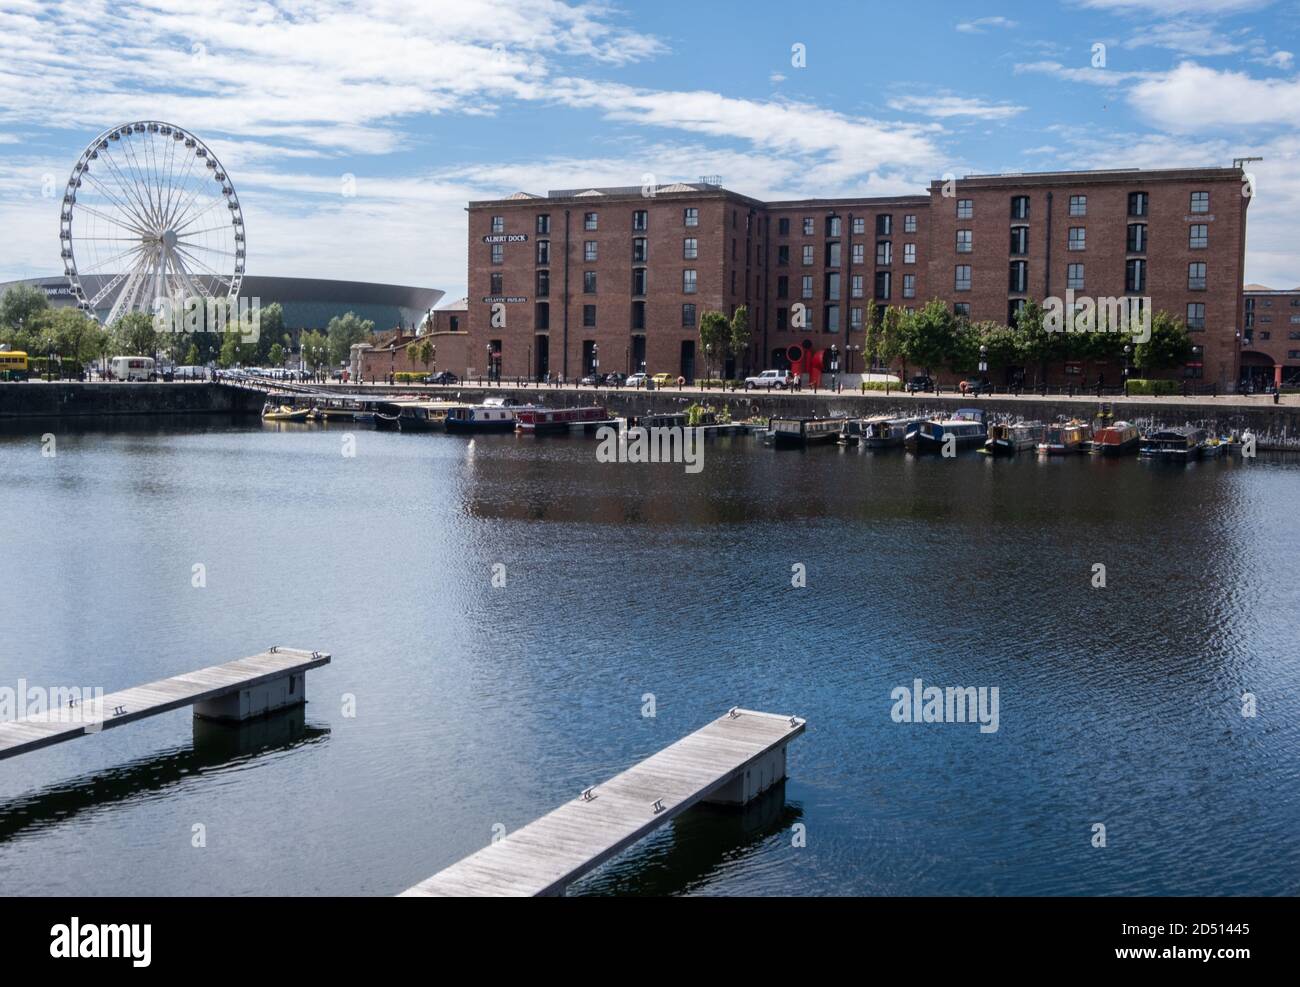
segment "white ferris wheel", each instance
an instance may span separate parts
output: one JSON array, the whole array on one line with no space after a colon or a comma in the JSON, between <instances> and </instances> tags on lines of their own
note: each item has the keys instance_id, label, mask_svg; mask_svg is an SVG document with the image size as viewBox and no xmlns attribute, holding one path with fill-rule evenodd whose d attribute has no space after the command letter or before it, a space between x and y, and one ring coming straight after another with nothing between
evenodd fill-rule
<instances>
[{"instance_id":1,"label":"white ferris wheel","mask_svg":"<svg viewBox=\"0 0 1300 987\"><path fill-rule=\"evenodd\" d=\"M77 159L63 197L60 225L61 254L72 295L79 307L108 326L130 311L154 313L159 299L177 301L237 299L244 273L245 233L241 207L229 177L212 151L192 133L162 121L140 121L114 127L93 140Z\"/></svg>"}]
</instances>

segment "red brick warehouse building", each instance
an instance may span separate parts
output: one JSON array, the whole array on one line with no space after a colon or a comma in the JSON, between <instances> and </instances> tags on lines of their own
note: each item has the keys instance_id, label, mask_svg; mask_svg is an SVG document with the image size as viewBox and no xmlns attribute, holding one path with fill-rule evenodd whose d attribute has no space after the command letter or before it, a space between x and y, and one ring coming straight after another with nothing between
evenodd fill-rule
<instances>
[{"instance_id":1,"label":"red brick warehouse building","mask_svg":"<svg viewBox=\"0 0 1300 987\"><path fill-rule=\"evenodd\" d=\"M522 378L550 373L572 379L593 370L665 372L689 378L783 365L789 348L806 344L829 357L834 347L844 373L864 370L863 327L869 304L914 309L937 297L973 321L1007 322L1024 302L1054 296L1151 297L1152 306L1186 321L1198 350L1182 374L1230 387L1238 378L1246 208L1241 168L1129 170L970 177L932 184L927 195L762 202L710 183L563 190L469 203L469 371ZM753 340L741 368L699 351L698 318L709 309L731 315L740 304L749 308ZM1063 364L1048 375L1064 380L1079 369Z\"/></svg>"}]
</instances>

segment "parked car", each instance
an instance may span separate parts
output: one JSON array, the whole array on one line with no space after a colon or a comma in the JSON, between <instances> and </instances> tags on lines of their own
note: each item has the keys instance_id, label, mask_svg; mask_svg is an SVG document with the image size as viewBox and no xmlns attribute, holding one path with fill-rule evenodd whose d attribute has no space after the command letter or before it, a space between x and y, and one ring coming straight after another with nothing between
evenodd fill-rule
<instances>
[{"instance_id":1,"label":"parked car","mask_svg":"<svg viewBox=\"0 0 1300 987\"><path fill-rule=\"evenodd\" d=\"M745 378L744 385L746 390L758 388L777 389L784 389L790 385L791 379L789 371L777 370L765 370L758 375Z\"/></svg>"},{"instance_id":2,"label":"parked car","mask_svg":"<svg viewBox=\"0 0 1300 987\"><path fill-rule=\"evenodd\" d=\"M906 392L911 393L930 391L934 390L934 382L931 377L924 375L914 375L908 382L906 386Z\"/></svg>"},{"instance_id":3,"label":"parked car","mask_svg":"<svg viewBox=\"0 0 1300 987\"><path fill-rule=\"evenodd\" d=\"M676 379L670 373L656 373L652 379L657 389L670 386L676 383Z\"/></svg>"},{"instance_id":4,"label":"parked car","mask_svg":"<svg viewBox=\"0 0 1300 987\"><path fill-rule=\"evenodd\" d=\"M963 379L959 384L959 389L962 394L991 394L995 390L992 384L987 378L977 377Z\"/></svg>"},{"instance_id":5,"label":"parked car","mask_svg":"<svg viewBox=\"0 0 1300 987\"><path fill-rule=\"evenodd\" d=\"M641 387L645 387L649 378L647 374L643 372L636 372L625 379L625 386L636 388Z\"/></svg>"},{"instance_id":6,"label":"parked car","mask_svg":"<svg viewBox=\"0 0 1300 987\"><path fill-rule=\"evenodd\" d=\"M453 373L449 371L443 371L427 379L430 383L443 385L459 383L457 376Z\"/></svg>"},{"instance_id":7,"label":"parked car","mask_svg":"<svg viewBox=\"0 0 1300 987\"><path fill-rule=\"evenodd\" d=\"M628 380L628 376L620 372L613 372L605 375L604 385L618 387L625 386Z\"/></svg>"},{"instance_id":8,"label":"parked car","mask_svg":"<svg viewBox=\"0 0 1300 987\"><path fill-rule=\"evenodd\" d=\"M595 373L587 375L580 379L579 384L583 386L599 386L603 384L605 379L604 374Z\"/></svg>"}]
</instances>

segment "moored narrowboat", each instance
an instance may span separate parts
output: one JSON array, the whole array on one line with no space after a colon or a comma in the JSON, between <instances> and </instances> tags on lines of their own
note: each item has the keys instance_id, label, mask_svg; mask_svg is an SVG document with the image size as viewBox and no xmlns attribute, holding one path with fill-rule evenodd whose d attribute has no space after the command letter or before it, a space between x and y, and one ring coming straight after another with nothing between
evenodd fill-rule
<instances>
[{"instance_id":1,"label":"moored narrowboat","mask_svg":"<svg viewBox=\"0 0 1300 987\"><path fill-rule=\"evenodd\" d=\"M1135 452L1141 444L1141 433L1136 425L1126 421L1116 421L1093 432L1091 451L1095 454L1109 456L1122 455Z\"/></svg>"},{"instance_id":2,"label":"moored narrowboat","mask_svg":"<svg viewBox=\"0 0 1300 987\"><path fill-rule=\"evenodd\" d=\"M1153 430L1146 436L1139 450L1141 457L1177 461L1187 461L1201 457L1206 440L1206 432L1202 429L1188 426Z\"/></svg>"},{"instance_id":3,"label":"moored narrowboat","mask_svg":"<svg viewBox=\"0 0 1300 987\"><path fill-rule=\"evenodd\" d=\"M989 428L983 451L995 456L1013 455L1020 451L1034 449L1044 439L1045 429L1043 425L1038 423L998 423Z\"/></svg>"},{"instance_id":4,"label":"moored narrowboat","mask_svg":"<svg viewBox=\"0 0 1300 987\"><path fill-rule=\"evenodd\" d=\"M1037 446L1038 452L1053 455L1071 454L1087 452L1092 438L1092 430L1089 424L1077 422L1070 422L1046 426L1043 439Z\"/></svg>"},{"instance_id":5,"label":"moored narrowboat","mask_svg":"<svg viewBox=\"0 0 1300 987\"><path fill-rule=\"evenodd\" d=\"M837 440L848 420L844 417L820 418L792 417L773 417L769 422L767 437L775 446L803 446L825 442L833 442Z\"/></svg>"},{"instance_id":6,"label":"moored narrowboat","mask_svg":"<svg viewBox=\"0 0 1300 987\"><path fill-rule=\"evenodd\" d=\"M444 423L447 431L460 433L477 432L506 432L515 430L517 422L517 413L522 406L514 399L490 398L478 405L459 405L448 408Z\"/></svg>"},{"instance_id":7,"label":"moored narrowboat","mask_svg":"<svg viewBox=\"0 0 1300 987\"><path fill-rule=\"evenodd\" d=\"M950 419L918 420L904 438L904 446L917 452L940 452L951 443L957 449L982 446L988 437L984 413L982 409L959 409Z\"/></svg>"},{"instance_id":8,"label":"moored narrowboat","mask_svg":"<svg viewBox=\"0 0 1300 987\"><path fill-rule=\"evenodd\" d=\"M559 408L525 407L516 409L517 431L530 434L565 431L573 428L610 422L610 415L604 406L588 406L573 408Z\"/></svg>"}]
</instances>

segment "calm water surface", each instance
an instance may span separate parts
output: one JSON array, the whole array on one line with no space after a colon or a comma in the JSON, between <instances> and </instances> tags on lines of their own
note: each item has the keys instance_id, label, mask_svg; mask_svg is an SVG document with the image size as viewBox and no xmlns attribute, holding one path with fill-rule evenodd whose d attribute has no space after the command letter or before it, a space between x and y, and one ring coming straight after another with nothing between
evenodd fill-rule
<instances>
[{"instance_id":1,"label":"calm water surface","mask_svg":"<svg viewBox=\"0 0 1300 987\"><path fill-rule=\"evenodd\" d=\"M740 438L708 444L704 469L597 464L592 440L356 433L356 457L344 458L340 428L215 425L195 429L59 432L56 458L41 458L39 433L0 435L0 517L5 527L0 583L0 685L99 686L110 691L282 645L332 651L335 663L310 675L306 711L237 729L197 724L185 710L0 763L0 889L6 894L393 894L489 842L495 823L513 829L737 705L806 716L809 731L790 747L790 780L746 812L698 809L581 883L577 893L799 894L1297 894L1300 881L1300 461L1275 456L1168 467L1129 461L940 459L832 448L786 453ZM1000 729L892 722L890 691L919 677L927 684L999 687ZM1258 718L1241 716L1242 692L1258 696ZM807 566L807 588L791 588L793 564ZM1096 822L1107 826L1107 848L1089 845ZM1107 566L1107 588L1090 586L1096 562ZM791 847L793 824L806 825L807 847ZM206 565L207 588L191 587L194 564ZM493 564L506 566L507 586L492 588ZM655 695L657 717L641 716L644 694ZM191 846L195 825L205 827L207 847Z\"/></svg>"}]
</instances>

